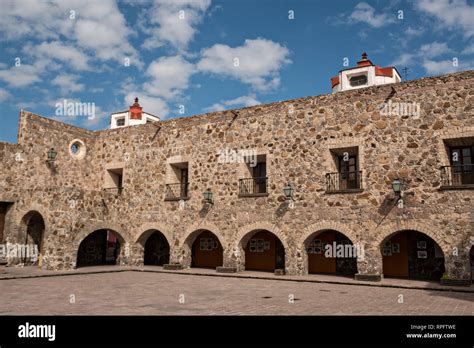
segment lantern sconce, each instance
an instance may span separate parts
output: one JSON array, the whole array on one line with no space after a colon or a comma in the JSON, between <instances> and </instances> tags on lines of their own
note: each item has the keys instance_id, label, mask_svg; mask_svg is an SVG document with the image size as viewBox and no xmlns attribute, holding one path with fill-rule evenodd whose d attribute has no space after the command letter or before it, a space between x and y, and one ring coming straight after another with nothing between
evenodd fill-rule
<instances>
[{"instance_id":1,"label":"lantern sconce","mask_svg":"<svg viewBox=\"0 0 474 348\"><path fill-rule=\"evenodd\" d=\"M292 184L290 183L289 183L283 188L283 192L287 201L289 201L289 208L293 208L294 206L294 188Z\"/></svg>"},{"instance_id":2,"label":"lantern sconce","mask_svg":"<svg viewBox=\"0 0 474 348\"><path fill-rule=\"evenodd\" d=\"M400 208L404 208L403 207L402 193L404 188L404 182L398 179L396 179L392 181L391 185L396 198L395 203L396 205L397 203Z\"/></svg>"},{"instance_id":3,"label":"lantern sconce","mask_svg":"<svg viewBox=\"0 0 474 348\"><path fill-rule=\"evenodd\" d=\"M55 148L51 148L47 153L47 161L46 161L49 167L53 167L57 154L57 152L53 149Z\"/></svg>"},{"instance_id":4,"label":"lantern sconce","mask_svg":"<svg viewBox=\"0 0 474 348\"><path fill-rule=\"evenodd\" d=\"M293 200L293 197L294 189L291 183L289 183L284 187L283 191L285 196L287 200Z\"/></svg>"},{"instance_id":5,"label":"lantern sconce","mask_svg":"<svg viewBox=\"0 0 474 348\"><path fill-rule=\"evenodd\" d=\"M210 188L207 189L207 190L203 192L204 202L204 203L208 204L212 204L214 203L213 198L213 194Z\"/></svg>"}]
</instances>

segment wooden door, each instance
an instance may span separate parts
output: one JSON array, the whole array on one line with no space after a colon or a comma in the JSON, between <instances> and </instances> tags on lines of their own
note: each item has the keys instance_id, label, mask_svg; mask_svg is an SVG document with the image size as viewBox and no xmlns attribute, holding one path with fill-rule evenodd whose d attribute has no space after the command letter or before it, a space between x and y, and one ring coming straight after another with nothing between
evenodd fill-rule
<instances>
[{"instance_id":1,"label":"wooden door","mask_svg":"<svg viewBox=\"0 0 474 348\"><path fill-rule=\"evenodd\" d=\"M391 238L385 245L385 252L382 246L383 258L383 273L385 276L400 277L408 277L409 275L408 241L407 236L407 232L401 232Z\"/></svg>"},{"instance_id":2,"label":"wooden door","mask_svg":"<svg viewBox=\"0 0 474 348\"><path fill-rule=\"evenodd\" d=\"M212 232L208 231L204 231L197 237L193 244L192 251L192 267L207 268L215 268L223 265L223 249L221 244L216 236Z\"/></svg>"},{"instance_id":3,"label":"wooden door","mask_svg":"<svg viewBox=\"0 0 474 348\"><path fill-rule=\"evenodd\" d=\"M276 269L276 236L268 231L259 231L249 240L245 248L245 270L273 271Z\"/></svg>"},{"instance_id":4,"label":"wooden door","mask_svg":"<svg viewBox=\"0 0 474 348\"><path fill-rule=\"evenodd\" d=\"M313 250L313 252L308 253L308 273L336 273L336 258L332 257L327 259L324 254L325 251L324 246L327 243L332 245L335 240L335 231L325 231L316 236L313 240L319 241L317 242L319 243L313 244L313 248L321 248L318 250Z\"/></svg>"}]
</instances>

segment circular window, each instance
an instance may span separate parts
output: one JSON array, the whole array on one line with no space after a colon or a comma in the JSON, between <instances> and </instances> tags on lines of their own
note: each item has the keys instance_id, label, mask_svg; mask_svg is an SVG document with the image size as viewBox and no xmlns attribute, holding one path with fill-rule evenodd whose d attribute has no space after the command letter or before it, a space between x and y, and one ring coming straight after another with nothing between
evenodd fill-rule
<instances>
[{"instance_id":1,"label":"circular window","mask_svg":"<svg viewBox=\"0 0 474 348\"><path fill-rule=\"evenodd\" d=\"M86 152L86 148L84 142L78 139L76 139L71 142L69 146L69 152L72 157L77 159L81 159L85 157Z\"/></svg>"},{"instance_id":2,"label":"circular window","mask_svg":"<svg viewBox=\"0 0 474 348\"><path fill-rule=\"evenodd\" d=\"M71 146L71 152L73 155L77 155L78 151L79 153L79 148L78 144L74 143Z\"/></svg>"}]
</instances>

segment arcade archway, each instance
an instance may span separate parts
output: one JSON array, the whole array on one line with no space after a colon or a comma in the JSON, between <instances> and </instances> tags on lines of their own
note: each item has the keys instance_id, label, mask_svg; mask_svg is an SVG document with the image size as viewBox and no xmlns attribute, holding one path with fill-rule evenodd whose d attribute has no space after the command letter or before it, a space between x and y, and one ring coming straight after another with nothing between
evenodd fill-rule
<instances>
[{"instance_id":1,"label":"arcade archway","mask_svg":"<svg viewBox=\"0 0 474 348\"><path fill-rule=\"evenodd\" d=\"M196 236L192 244L191 251L191 267L202 268L210 268L215 269L215 268L223 265L223 248L219 239L215 234L208 230L203 230L195 232Z\"/></svg>"},{"instance_id":2,"label":"arcade archway","mask_svg":"<svg viewBox=\"0 0 474 348\"><path fill-rule=\"evenodd\" d=\"M307 238L304 244L308 258L308 273L313 274L331 274L353 276L357 273L357 256L361 251L356 248L350 239L340 232L333 230L325 230L321 231L317 231Z\"/></svg>"},{"instance_id":3,"label":"arcade archway","mask_svg":"<svg viewBox=\"0 0 474 348\"><path fill-rule=\"evenodd\" d=\"M168 242L164 234L157 230L153 230L148 237L144 245L144 265L155 265L162 266L169 263L170 253L170 247Z\"/></svg>"},{"instance_id":4,"label":"arcade archway","mask_svg":"<svg viewBox=\"0 0 474 348\"><path fill-rule=\"evenodd\" d=\"M387 277L395 277L417 279L422 279L439 280L442 276L445 270L444 263L444 255L442 250L438 244L431 238L425 234L412 230L405 230L396 232L384 240L381 245L381 250L383 261L383 274Z\"/></svg>"},{"instance_id":5,"label":"arcade archway","mask_svg":"<svg viewBox=\"0 0 474 348\"><path fill-rule=\"evenodd\" d=\"M36 211L30 211L22 218L21 223L22 227L24 230L23 241L20 242L25 244L26 249L22 250L19 261L26 265L37 265L41 266L42 262L43 248L45 225L42 215Z\"/></svg>"},{"instance_id":6,"label":"arcade archway","mask_svg":"<svg viewBox=\"0 0 474 348\"><path fill-rule=\"evenodd\" d=\"M277 236L268 230L258 230L249 232L243 239L242 243L245 253L245 270L270 271L281 270L285 270L285 250L283 244Z\"/></svg>"},{"instance_id":7,"label":"arcade archway","mask_svg":"<svg viewBox=\"0 0 474 348\"><path fill-rule=\"evenodd\" d=\"M76 263L77 267L104 265L114 265L118 263L121 245L124 244L121 236L117 233L111 230L105 229L101 229L93 232L83 239L79 246Z\"/></svg>"}]
</instances>

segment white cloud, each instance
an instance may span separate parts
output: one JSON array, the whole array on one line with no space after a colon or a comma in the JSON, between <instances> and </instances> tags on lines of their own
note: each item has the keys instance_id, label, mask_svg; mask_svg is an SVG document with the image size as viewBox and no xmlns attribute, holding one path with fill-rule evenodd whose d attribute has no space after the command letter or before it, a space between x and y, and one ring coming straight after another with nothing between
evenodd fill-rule
<instances>
[{"instance_id":1,"label":"white cloud","mask_svg":"<svg viewBox=\"0 0 474 348\"><path fill-rule=\"evenodd\" d=\"M27 65L23 64L19 66L14 66L9 69L0 70L0 79L8 83L10 87L19 88L25 87L27 86L40 81L40 77L39 76L42 71L38 66L32 65Z\"/></svg>"},{"instance_id":2,"label":"white cloud","mask_svg":"<svg viewBox=\"0 0 474 348\"><path fill-rule=\"evenodd\" d=\"M453 61L452 59L436 61L433 58L452 53L455 51L448 47L447 43L441 42L432 42L421 46L416 53L406 53L402 54L394 61L389 65L398 66L407 66L420 65L425 69L428 74L435 75L463 70L468 65L464 64L460 64L457 66L453 66Z\"/></svg>"},{"instance_id":3,"label":"white cloud","mask_svg":"<svg viewBox=\"0 0 474 348\"><path fill-rule=\"evenodd\" d=\"M152 62L147 69L146 73L152 80L144 84L143 88L148 94L162 97L166 99L172 99L181 95L182 91L188 88L190 76L192 75L194 68L193 64L188 62L180 56L173 56L171 57L163 57Z\"/></svg>"},{"instance_id":4,"label":"white cloud","mask_svg":"<svg viewBox=\"0 0 474 348\"><path fill-rule=\"evenodd\" d=\"M132 64L142 67L137 51L128 43L128 37L133 32L127 27L125 19L114 0L56 0L42 1L20 0L2 0L2 10L0 14L0 33L8 40L16 40L27 37L45 40L65 40L73 42L75 46L89 51L93 57L102 60L115 60L123 63L124 56L132 57ZM75 11L75 19L70 19L71 11ZM67 54L74 55L78 54L69 50Z\"/></svg>"},{"instance_id":5,"label":"white cloud","mask_svg":"<svg viewBox=\"0 0 474 348\"><path fill-rule=\"evenodd\" d=\"M356 22L363 22L368 24L373 27L378 28L383 26L394 22L395 18L387 14L375 14L375 9L371 6L365 2L361 2L355 6L354 10L349 17L349 20Z\"/></svg>"},{"instance_id":6,"label":"white cloud","mask_svg":"<svg viewBox=\"0 0 474 348\"><path fill-rule=\"evenodd\" d=\"M196 26L201 22L205 12L211 4L211 0L155 0L151 9L144 10L144 15L148 16L147 24L142 25L142 30L151 36L147 39L143 45L144 48L151 49L161 46L166 43L179 50L185 50L197 31Z\"/></svg>"},{"instance_id":7,"label":"white cloud","mask_svg":"<svg viewBox=\"0 0 474 348\"><path fill-rule=\"evenodd\" d=\"M81 84L76 81L79 77L79 76L68 74L61 74L51 81L52 84L60 87L60 92L61 90L62 95L68 94L81 91L84 90L84 84Z\"/></svg>"},{"instance_id":8,"label":"white cloud","mask_svg":"<svg viewBox=\"0 0 474 348\"><path fill-rule=\"evenodd\" d=\"M83 117L81 118L83 126L95 128L97 126L105 119L109 119L111 112L104 111L100 106L95 105L95 114L93 118L87 117Z\"/></svg>"},{"instance_id":9,"label":"white cloud","mask_svg":"<svg viewBox=\"0 0 474 348\"><path fill-rule=\"evenodd\" d=\"M405 36L409 37L410 38L420 36L422 33L423 35L424 29L422 28L414 28L410 26L404 31Z\"/></svg>"},{"instance_id":10,"label":"white cloud","mask_svg":"<svg viewBox=\"0 0 474 348\"><path fill-rule=\"evenodd\" d=\"M433 16L438 19L443 26L453 29L462 29L462 34L466 37L470 37L474 35L474 6L469 5L466 0L420 0L415 2L415 8L421 11Z\"/></svg>"},{"instance_id":11,"label":"white cloud","mask_svg":"<svg viewBox=\"0 0 474 348\"><path fill-rule=\"evenodd\" d=\"M434 42L429 44L425 44L420 47L420 55L424 57L431 58L436 57L440 55L453 52L447 45L447 43Z\"/></svg>"},{"instance_id":12,"label":"white cloud","mask_svg":"<svg viewBox=\"0 0 474 348\"><path fill-rule=\"evenodd\" d=\"M51 42L44 42L36 46L30 45L25 46L23 51L41 59L48 59L57 60L69 64L73 68L77 70L91 70L91 68L88 64L89 59L87 55L73 46L68 46L64 44L59 41L53 41Z\"/></svg>"},{"instance_id":13,"label":"white cloud","mask_svg":"<svg viewBox=\"0 0 474 348\"><path fill-rule=\"evenodd\" d=\"M50 1L11 0L2 0L2 10L0 13L0 31L6 40L13 40L28 36L33 36L40 39L53 38L58 38L61 31L64 33L68 30L63 26L57 28L58 19L62 17L63 20L66 12L62 14L58 5ZM73 24L72 22L63 21L64 23Z\"/></svg>"},{"instance_id":14,"label":"white cloud","mask_svg":"<svg viewBox=\"0 0 474 348\"><path fill-rule=\"evenodd\" d=\"M289 58L289 50L278 43L265 39L260 38L252 40L247 39L242 46L232 47L221 44L217 44L209 48L203 50L201 53L202 58L197 65L199 71L233 78L250 85L256 90L264 92L272 89L278 87L280 80L279 73L282 67L292 62Z\"/></svg>"},{"instance_id":15,"label":"white cloud","mask_svg":"<svg viewBox=\"0 0 474 348\"><path fill-rule=\"evenodd\" d=\"M389 64L391 66L395 66L412 65L414 62L415 57L416 59L416 55L408 53L403 53L396 59Z\"/></svg>"},{"instance_id":16,"label":"white cloud","mask_svg":"<svg viewBox=\"0 0 474 348\"><path fill-rule=\"evenodd\" d=\"M0 102L4 102L5 101L11 97L11 95L6 89L0 88Z\"/></svg>"},{"instance_id":17,"label":"white cloud","mask_svg":"<svg viewBox=\"0 0 474 348\"><path fill-rule=\"evenodd\" d=\"M218 103L216 103L209 107L205 108L204 109L205 112L209 112L220 111L224 110L229 106L239 106L248 107L258 105L261 103L256 99L255 93L251 95L243 96L230 100L222 101Z\"/></svg>"},{"instance_id":18,"label":"white cloud","mask_svg":"<svg viewBox=\"0 0 474 348\"><path fill-rule=\"evenodd\" d=\"M17 109L26 110L33 110L37 108L40 104L40 103L32 101L27 102L23 101L16 103L15 106Z\"/></svg>"},{"instance_id":19,"label":"white cloud","mask_svg":"<svg viewBox=\"0 0 474 348\"><path fill-rule=\"evenodd\" d=\"M448 60L436 61L427 59L423 61L422 65L429 74L433 75L437 75L455 72L464 70L473 69L468 63L458 63L457 67L453 64L453 60Z\"/></svg>"},{"instance_id":20,"label":"white cloud","mask_svg":"<svg viewBox=\"0 0 474 348\"><path fill-rule=\"evenodd\" d=\"M467 55L474 54L474 43L469 44L471 45L466 46L464 50L463 49L462 54Z\"/></svg>"}]
</instances>

